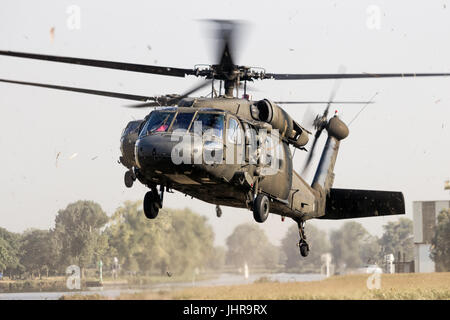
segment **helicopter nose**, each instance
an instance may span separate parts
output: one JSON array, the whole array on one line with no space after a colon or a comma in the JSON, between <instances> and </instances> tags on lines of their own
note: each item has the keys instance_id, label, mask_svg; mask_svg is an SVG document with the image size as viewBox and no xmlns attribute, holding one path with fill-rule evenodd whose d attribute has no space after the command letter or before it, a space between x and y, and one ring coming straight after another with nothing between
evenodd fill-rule
<instances>
[{"instance_id":1,"label":"helicopter nose","mask_svg":"<svg viewBox=\"0 0 450 320\"><path fill-rule=\"evenodd\" d=\"M141 170L157 170L163 173L170 173L178 170L179 165L184 164L193 164L197 154L201 154L202 145L194 141L197 139L191 139L191 135L186 135L183 137L178 137L174 138L171 134L153 134L139 139L136 143L136 161Z\"/></svg>"},{"instance_id":2,"label":"helicopter nose","mask_svg":"<svg viewBox=\"0 0 450 320\"><path fill-rule=\"evenodd\" d=\"M136 148L135 153L136 157L136 161L139 167L142 168L150 167L155 168L159 167L166 163L170 162L171 156L171 152L174 145L171 140L170 135L150 135L139 139L136 143Z\"/></svg>"}]
</instances>

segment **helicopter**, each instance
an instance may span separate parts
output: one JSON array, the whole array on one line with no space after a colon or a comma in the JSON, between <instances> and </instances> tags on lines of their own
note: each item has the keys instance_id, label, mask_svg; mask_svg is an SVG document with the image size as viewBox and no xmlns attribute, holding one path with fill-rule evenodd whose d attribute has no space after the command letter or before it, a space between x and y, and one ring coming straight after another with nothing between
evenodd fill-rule
<instances>
[{"instance_id":1,"label":"helicopter","mask_svg":"<svg viewBox=\"0 0 450 320\"><path fill-rule=\"evenodd\" d=\"M75 92L136 101L132 108L154 108L144 119L130 121L122 131L120 142L121 155L119 161L127 170L124 175L125 186L131 188L136 180L151 189L144 195L143 210L148 219L156 219L163 206L164 194L174 190L215 205L218 218L222 215L221 205L247 209L253 212L254 220L259 223L265 223L270 213L293 219L298 225L300 239L298 245L301 256L306 257L310 251L305 232L306 221L312 219L345 219L405 214L405 204L402 192L396 191L362 190L333 188L335 164L341 143L349 134L348 126L336 114L329 117L330 104L372 103L355 101L334 101L335 89L327 101L273 101L269 99L253 101L247 93L247 83L265 79L282 80L302 80L388 78L446 76L450 73L342 73L327 74L268 73L263 69L235 64L233 52L234 37L238 31L234 21L217 20L218 29L217 33L220 40L218 63L185 68L169 67L11 51L0 51L1 56L33 59L175 77L195 76L207 80L182 94L169 94L161 96L148 96L4 79L0 82ZM318 140L324 130L328 134L311 185L293 167L293 149L308 152L305 168L309 168ZM292 118L280 105L311 104L326 105L324 112L316 116L312 124L315 130L314 134L303 124ZM191 94L211 85L211 97L191 97ZM310 135L313 139L311 147L307 150ZM218 80L219 88L214 87Z\"/></svg>"}]
</instances>

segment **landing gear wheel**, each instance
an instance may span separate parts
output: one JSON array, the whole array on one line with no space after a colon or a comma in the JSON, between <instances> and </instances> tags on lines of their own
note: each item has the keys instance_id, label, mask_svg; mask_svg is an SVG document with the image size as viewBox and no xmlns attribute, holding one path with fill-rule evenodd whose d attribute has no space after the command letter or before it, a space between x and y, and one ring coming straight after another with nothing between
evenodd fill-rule
<instances>
[{"instance_id":1,"label":"landing gear wheel","mask_svg":"<svg viewBox=\"0 0 450 320\"><path fill-rule=\"evenodd\" d=\"M157 199L153 193L154 192L150 191L145 194L145 195L143 203L143 207L145 216L149 219L155 219L157 216L159 212L159 208L157 205Z\"/></svg>"},{"instance_id":2,"label":"landing gear wheel","mask_svg":"<svg viewBox=\"0 0 450 320\"><path fill-rule=\"evenodd\" d=\"M268 198L267 196L262 194L258 194L254 201L253 206L253 215L255 220L259 223L263 223L267 218L269 214L270 207L270 203Z\"/></svg>"},{"instance_id":3,"label":"landing gear wheel","mask_svg":"<svg viewBox=\"0 0 450 320\"><path fill-rule=\"evenodd\" d=\"M301 256L306 257L308 256L309 252L309 245L305 242L300 241L299 246Z\"/></svg>"},{"instance_id":4,"label":"landing gear wheel","mask_svg":"<svg viewBox=\"0 0 450 320\"><path fill-rule=\"evenodd\" d=\"M218 218L219 216L219 219L222 215L222 211L220 207L220 206L217 205L216 208L216 214Z\"/></svg>"},{"instance_id":5,"label":"landing gear wheel","mask_svg":"<svg viewBox=\"0 0 450 320\"><path fill-rule=\"evenodd\" d=\"M124 181L125 185L127 188L131 188L133 185L135 178L133 173L130 169L129 171L126 171L124 177Z\"/></svg>"},{"instance_id":6,"label":"landing gear wheel","mask_svg":"<svg viewBox=\"0 0 450 320\"><path fill-rule=\"evenodd\" d=\"M306 243L305 226L305 221L300 220L296 220L297 224L298 224L300 240L298 244L301 256L306 257L308 256L309 252L309 246L307 242Z\"/></svg>"}]
</instances>

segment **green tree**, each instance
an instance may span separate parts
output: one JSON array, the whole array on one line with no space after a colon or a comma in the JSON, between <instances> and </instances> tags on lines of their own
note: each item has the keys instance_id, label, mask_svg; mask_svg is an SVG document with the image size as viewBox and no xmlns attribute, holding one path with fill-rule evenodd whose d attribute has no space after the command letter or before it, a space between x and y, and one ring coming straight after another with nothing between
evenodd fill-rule
<instances>
[{"instance_id":1,"label":"green tree","mask_svg":"<svg viewBox=\"0 0 450 320\"><path fill-rule=\"evenodd\" d=\"M3 228L0 228L0 271L5 274L7 274L10 276L21 273L23 271L23 267L20 263L19 259L20 251L19 245L20 241L20 235L15 233L10 232Z\"/></svg>"},{"instance_id":2,"label":"green tree","mask_svg":"<svg viewBox=\"0 0 450 320\"><path fill-rule=\"evenodd\" d=\"M114 213L110 226L107 230L110 247L116 251L120 262L127 271L147 273L157 270L161 273L168 271L179 274L189 272L196 268L208 267L209 261L214 251L214 235L211 226L206 223L206 218L194 213L188 209L180 210L163 209L155 220L148 220L142 212L142 201L134 202L128 201Z\"/></svg>"},{"instance_id":3,"label":"green tree","mask_svg":"<svg viewBox=\"0 0 450 320\"><path fill-rule=\"evenodd\" d=\"M435 229L435 233L432 242L430 257L435 263L436 271L441 272L450 271L450 210L447 209L440 212L438 216L437 223Z\"/></svg>"},{"instance_id":4,"label":"green tree","mask_svg":"<svg viewBox=\"0 0 450 320\"><path fill-rule=\"evenodd\" d=\"M105 212L101 209L100 205L92 201L79 201L69 204L65 209L59 211L56 217L54 231L58 248L58 252L60 252L60 266L64 268L72 264L76 264L81 268L83 277L85 268L91 264L95 264L97 260L103 256L108 248L104 247L107 243L101 232L102 227L107 223L108 218Z\"/></svg>"},{"instance_id":5,"label":"green tree","mask_svg":"<svg viewBox=\"0 0 450 320\"><path fill-rule=\"evenodd\" d=\"M399 251L400 252L405 255L405 260L410 261L414 259L413 227L413 223L410 219L406 218L401 218L394 222L389 222L383 226L384 232L382 236L379 241L379 243L382 249L380 254L383 256L389 254L393 254L396 258Z\"/></svg>"},{"instance_id":6,"label":"green tree","mask_svg":"<svg viewBox=\"0 0 450 320\"><path fill-rule=\"evenodd\" d=\"M207 218L194 213L188 209L182 210L171 210L170 214L172 219L170 227L167 234L169 238L170 250L170 266L171 270L181 269L179 272L184 272L191 271L195 268L201 268L207 265L210 258L214 250L214 233L211 226L207 222Z\"/></svg>"},{"instance_id":7,"label":"green tree","mask_svg":"<svg viewBox=\"0 0 450 320\"><path fill-rule=\"evenodd\" d=\"M3 272L15 264L12 249L8 243L3 239L0 238L0 272Z\"/></svg>"},{"instance_id":8,"label":"green tree","mask_svg":"<svg viewBox=\"0 0 450 320\"><path fill-rule=\"evenodd\" d=\"M307 240L310 247L310 251L308 257L301 257L299 251L298 243L299 239L299 234L297 225L295 224L290 227L281 242L281 248L284 253L286 258L285 265L285 269L299 272L316 271L320 271L322 263L321 259L321 255L325 253L330 252L331 246L327 236L325 232L310 224L306 227Z\"/></svg>"},{"instance_id":9,"label":"green tree","mask_svg":"<svg viewBox=\"0 0 450 320\"><path fill-rule=\"evenodd\" d=\"M375 264L382 265L382 258L380 257L381 247L379 244L379 239L375 236L368 234L363 238L360 249L360 256L363 263L364 264Z\"/></svg>"},{"instance_id":10,"label":"green tree","mask_svg":"<svg viewBox=\"0 0 450 320\"><path fill-rule=\"evenodd\" d=\"M28 230L23 233L21 241L21 253L20 262L25 268L28 271L33 275L35 271L38 275L40 279L41 275L41 272L46 272L48 277L48 272L52 269L58 268L55 264L57 260L57 254L55 246L54 236L53 232L46 230L35 230Z\"/></svg>"},{"instance_id":11,"label":"green tree","mask_svg":"<svg viewBox=\"0 0 450 320\"><path fill-rule=\"evenodd\" d=\"M275 268L278 262L278 251L276 247L270 243L265 233L260 227L253 223L247 223L236 226L232 234L228 237L226 241L228 249L226 256L226 260L227 264L241 267L246 263L250 266L264 266L268 268Z\"/></svg>"},{"instance_id":12,"label":"green tree","mask_svg":"<svg viewBox=\"0 0 450 320\"><path fill-rule=\"evenodd\" d=\"M218 247L214 247L211 253L206 266L210 269L217 271L222 269L223 268L225 264L226 252L226 248L221 246L216 246Z\"/></svg>"},{"instance_id":13,"label":"green tree","mask_svg":"<svg viewBox=\"0 0 450 320\"><path fill-rule=\"evenodd\" d=\"M142 210L142 201L126 201L123 206L117 209L112 217L110 227L105 231L108 235L109 245L116 253L120 263L124 269L135 273L139 271L144 273L153 269L156 265L161 264L165 260L168 264L169 257L169 253L164 244L166 244L166 233L170 226L170 220L168 216L162 212L157 219L152 220L148 220L145 216Z\"/></svg>"},{"instance_id":14,"label":"green tree","mask_svg":"<svg viewBox=\"0 0 450 320\"><path fill-rule=\"evenodd\" d=\"M357 268L368 263L374 263L378 257L380 248L379 247L376 237L371 236L361 224L356 222L346 222L340 229L332 231L330 237L330 241L332 245L332 254L336 265L340 268L346 267L349 268Z\"/></svg>"}]
</instances>

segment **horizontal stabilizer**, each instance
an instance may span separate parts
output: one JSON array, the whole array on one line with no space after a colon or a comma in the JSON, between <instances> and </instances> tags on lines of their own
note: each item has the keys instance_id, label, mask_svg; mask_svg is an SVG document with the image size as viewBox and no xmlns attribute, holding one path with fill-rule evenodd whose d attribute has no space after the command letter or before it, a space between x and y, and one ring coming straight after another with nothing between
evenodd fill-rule
<instances>
[{"instance_id":1,"label":"horizontal stabilizer","mask_svg":"<svg viewBox=\"0 0 450 320\"><path fill-rule=\"evenodd\" d=\"M401 192L383 191L358 190L348 189L336 189L332 188L326 200L326 206L325 215L319 218L322 219L345 219L380 216L405 214L405 206L403 194Z\"/></svg>"}]
</instances>

